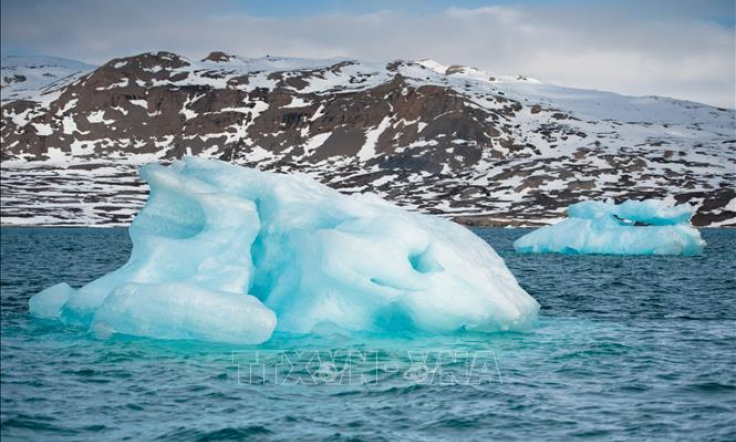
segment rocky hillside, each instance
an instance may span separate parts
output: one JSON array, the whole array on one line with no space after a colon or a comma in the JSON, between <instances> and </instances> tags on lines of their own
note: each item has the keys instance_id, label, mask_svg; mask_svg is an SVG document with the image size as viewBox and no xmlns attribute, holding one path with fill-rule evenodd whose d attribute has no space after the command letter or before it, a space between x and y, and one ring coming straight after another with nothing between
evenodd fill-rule
<instances>
[{"instance_id":1,"label":"rocky hillside","mask_svg":"<svg viewBox=\"0 0 736 442\"><path fill-rule=\"evenodd\" d=\"M446 215L468 224L529 225L550 222L564 215L565 206L583 199L659 197L698 206L694 222L701 226L736 225L736 111L659 97L626 97L610 93L562 88L521 76L501 76L464 66L443 66L431 60L377 63L352 60L315 60L275 58L246 59L216 51L199 61L160 51L112 60L94 71L75 70L60 80L18 92L7 88L14 82L12 61L3 57L2 146L2 221L4 225L126 225L145 200L146 187L135 177L135 166L148 161L168 161L186 154L217 158L266 170L307 173L346 193L371 191L415 210Z\"/></svg>"}]
</instances>

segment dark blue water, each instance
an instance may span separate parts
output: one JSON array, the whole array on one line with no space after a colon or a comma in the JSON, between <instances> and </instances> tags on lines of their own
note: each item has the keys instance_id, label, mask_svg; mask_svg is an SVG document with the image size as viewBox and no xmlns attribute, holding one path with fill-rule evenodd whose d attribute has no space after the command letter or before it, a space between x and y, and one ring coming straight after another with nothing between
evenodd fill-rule
<instances>
[{"instance_id":1,"label":"dark blue water","mask_svg":"<svg viewBox=\"0 0 736 442\"><path fill-rule=\"evenodd\" d=\"M708 244L705 256L694 258L661 257L547 256L516 255L510 244L525 231L493 229L475 231L496 248L520 282L542 305L540 326L528 334L481 334L305 337L278 335L260 347L235 347L189 342L172 342L127 338L98 340L83 331L29 318L26 305L31 294L63 280L77 287L125 263L130 247L125 229L2 229L1 432L3 440L194 440L467 441L672 440L736 441L736 230L707 230L702 233Z\"/></svg>"}]
</instances>

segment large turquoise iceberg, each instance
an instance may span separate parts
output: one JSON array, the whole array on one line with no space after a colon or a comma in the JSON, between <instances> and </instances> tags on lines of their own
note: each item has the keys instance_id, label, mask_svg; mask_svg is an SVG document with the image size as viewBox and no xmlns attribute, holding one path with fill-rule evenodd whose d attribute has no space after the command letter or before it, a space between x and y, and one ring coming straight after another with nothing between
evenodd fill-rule
<instances>
[{"instance_id":1,"label":"large turquoise iceberg","mask_svg":"<svg viewBox=\"0 0 736 442\"><path fill-rule=\"evenodd\" d=\"M642 201L627 201L618 205L611 202L586 201L572 205L567 209L568 218L557 224L543 227L523 236L514 242L516 252L525 253L598 254L633 255L680 255L689 256L702 254L705 244L698 230L689 225L693 209L688 205L670 206L663 201L650 199Z\"/></svg>"},{"instance_id":2,"label":"large turquoise iceberg","mask_svg":"<svg viewBox=\"0 0 736 442\"><path fill-rule=\"evenodd\" d=\"M168 339L191 339L242 344L266 342L275 330L298 333L333 331L393 332L399 330L445 332L463 329L483 331L524 330L535 322L539 305L521 288L503 261L488 244L465 228L441 218L407 212L371 194L345 196L305 176L284 175L253 170L221 162L188 157L167 167L155 164L143 167L141 173L152 189L147 203L130 227L133 249L128 264L76 290L62 282L32 297L29 310L34 315L89 329L100 337L122 334Z\"/></svg>"}]
</instances>

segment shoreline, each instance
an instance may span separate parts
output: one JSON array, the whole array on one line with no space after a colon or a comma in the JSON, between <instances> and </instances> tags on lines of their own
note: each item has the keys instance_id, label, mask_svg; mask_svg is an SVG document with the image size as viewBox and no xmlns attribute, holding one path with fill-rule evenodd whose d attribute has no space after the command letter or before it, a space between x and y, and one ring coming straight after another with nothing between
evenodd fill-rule
<instances>
[{"instance_id":1,"label":"shoreline","mask_svg":"<svg viewBox=\"0 0 736 442\"><path fill-rule=\"evenodd\" d=\"M553 224L552 223L532 222L526 222L519 220L512 220L504 221L492 218L486 219L457 219L453 218L451 221L469 228L494 228L517 229L534 229ZM77 229L127 229L131 225L58 225L40 224L36 225L0 224L0 229L7 229L50 228ZM701 226L693 225L693 227L700 230L709 229L736 229L736 224L731 225L717 226Z\"/></svg>"}]
</instances>

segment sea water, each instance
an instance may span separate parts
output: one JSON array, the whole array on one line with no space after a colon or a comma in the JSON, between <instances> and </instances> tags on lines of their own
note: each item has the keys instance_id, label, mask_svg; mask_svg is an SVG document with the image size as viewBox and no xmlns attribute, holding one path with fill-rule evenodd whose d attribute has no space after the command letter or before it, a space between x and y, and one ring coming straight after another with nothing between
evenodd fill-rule
<instances>
[{"instance_id":1,"label":"sea water","mask_svg":"<svg viewBox=\"0 0 736 442\"><path fill-rule=\"evenodd\" d=\"M63 279L76 288L124 264L131 248L125 229L64 229L2 228L0 432L3 440L378 440L481 440L736 440L736 230L703 230L708 245L702 257L654 257L517 255L511 244L528 230L481 229L474 231L497 250L521 284L542 306L539 326L530 333L484 333L345 335L329 330L310 336L276 333L270 341L259 346L230 346L193 342L98 336L51 321L32 319L28 313L29 296Z\"/></svg>"}]
</instances>

